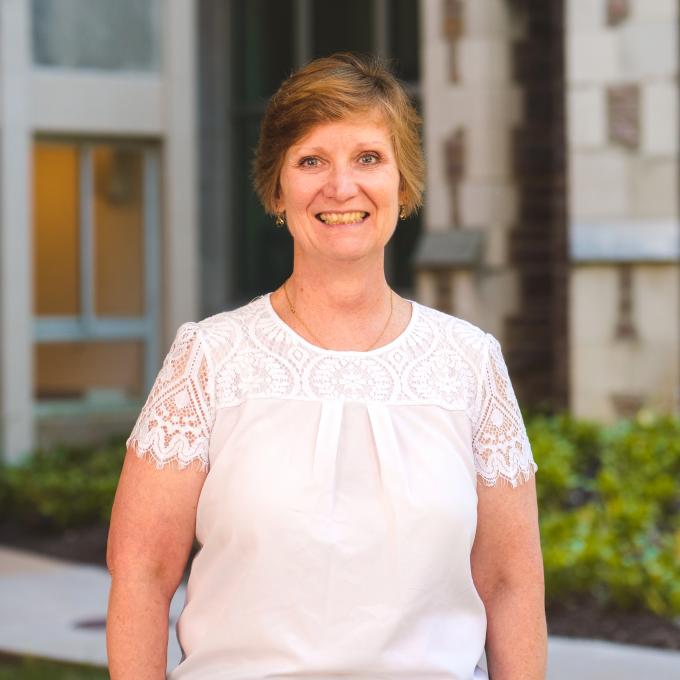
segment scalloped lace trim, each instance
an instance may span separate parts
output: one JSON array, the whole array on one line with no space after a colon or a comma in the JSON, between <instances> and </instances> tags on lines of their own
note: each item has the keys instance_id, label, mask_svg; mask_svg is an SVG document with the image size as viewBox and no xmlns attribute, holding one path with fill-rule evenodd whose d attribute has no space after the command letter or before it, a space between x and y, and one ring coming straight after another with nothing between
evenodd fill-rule
<instances>
[{"instance_id":1,"label":"scalloped lace trim","mask_svg":"<svg viewBox=\"0 0 680 680\"><path fill-rule=\"evenodd\" d=\"M136 438L130 437L127 441L127 446L132 449L138 458L146 460L160 470L167 467L179 470L184 470L188 468L195 469L201 472L208 472L209 468L209 464L207 458L204 453L198 452L183 457L175 456L159 455L156 449L152 443L143 447L140 446Z\"/></svg>"}]
</instances>

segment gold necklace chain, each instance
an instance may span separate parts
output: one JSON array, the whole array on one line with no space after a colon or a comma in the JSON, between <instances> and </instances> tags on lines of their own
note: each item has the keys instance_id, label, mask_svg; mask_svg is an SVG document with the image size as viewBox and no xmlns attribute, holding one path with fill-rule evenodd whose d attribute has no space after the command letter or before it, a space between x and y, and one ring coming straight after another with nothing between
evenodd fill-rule
<instances>
[{"instance_id":1,"label":"gold necklace chain","mask_svg":"<svg viewBox=\"0 0 680 680\"><path fill-rule=\"evenodd\" d=\"M318 345L324 349L328 349L313 332L296 311L289 296L286 285L288 281L287 279L282 285L291 312L314 339ZM384 334L391 319L393 312L393 292L390 287L390 312L386 322L381 332L373 343L364 351L368 351L373 348Z\"/></svg>"}]
</instances>

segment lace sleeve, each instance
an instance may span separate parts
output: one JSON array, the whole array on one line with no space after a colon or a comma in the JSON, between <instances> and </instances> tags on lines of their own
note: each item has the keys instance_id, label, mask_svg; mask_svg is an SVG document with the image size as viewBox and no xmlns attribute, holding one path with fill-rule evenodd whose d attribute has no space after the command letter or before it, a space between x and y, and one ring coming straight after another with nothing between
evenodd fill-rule
<instances>
[{"instance_id":1,"label":"lace sleeve","mask_svg":"<svg viewBox=\"0 0 680 680\"><path fill-rule=\"evenodd\" d=\"M487 486L495 485L499 477L505 480L515 487L520 483L529 479L537 469L517 400L513 390L499 342L491 334L486 333L487 347L486 356L482 367L481 386L476 419L473 425L473 454L478 475Z\"/></svg>"},{"instance_id":2,"label":"lace sleeve","mask_svg":"<svg viewBox=\"0 0 680 680\"><path fill-rule=\"evenodd\" d=\"M138 457L148 456L159 469L172 462L181 469L196 461L202 470L207 470L209 466L208 450L210 434L214 420L214 379L198 323L188 322L180 327L143 408L126 443L128 447L134 445Z\"/></svg>"}]
</instances>

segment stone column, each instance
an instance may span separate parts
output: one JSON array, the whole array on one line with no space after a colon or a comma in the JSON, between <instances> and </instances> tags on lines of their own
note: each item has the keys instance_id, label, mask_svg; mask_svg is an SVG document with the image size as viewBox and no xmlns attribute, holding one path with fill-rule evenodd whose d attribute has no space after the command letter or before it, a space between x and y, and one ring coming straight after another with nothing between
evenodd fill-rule
<instances>
[{"instance_id":1,"label":"stone column","mask_svg":"<svg viewBox=\"0 0 680 680\"><path fill-rule=\"evenodd\" d=\"M483 327L503 340L503 318L517 306L516 275L507 265L508 232L517 215L517 195L511 160L511 131L521 118L521 96L512 76L512 45L516 29L509 4L499 0L439 0L421 3L422 20L423 70L422 87L425 128L424 144L428 170L423 242L434 232L461 231L454 243L472 253L479 236L483 237L481 260L474 268L454 262L446 271L440 266L437 274L422 267L416 279L417 293L425 303L443 305L442 290L449 290L447 310ZM470 232L471 238L467 244L465 232Z\"/></svg>"},{"instance_id":2,"label":"stone column","mask_svg":"<svg viewBox=\"0 0 680 680\"><path fill-rule=\"evenodd\" d=\"M165 142L163 163L164 219L166 230L162 260L165 266L164 279L166 287L164 337L171 338L184 320L197 318L199 314L199 234L197 197L198 193L198 164L196 38L197 10L195 1L171 0L163 4L163 71L165 127Z\"/></svg>"},{"instance_id":3,"label":"stone column","mask_svg":"<svg viewBox=\"0 0 680 680\"><path fill-rule=\"evenodd\" d=\"M32 381L33 315L30 189L31 183L31 147L28 92L29 52L29 3L19 0L0 1L0 457L13 463L32 450L34 442Z\"/></svg>"}]
</instances>

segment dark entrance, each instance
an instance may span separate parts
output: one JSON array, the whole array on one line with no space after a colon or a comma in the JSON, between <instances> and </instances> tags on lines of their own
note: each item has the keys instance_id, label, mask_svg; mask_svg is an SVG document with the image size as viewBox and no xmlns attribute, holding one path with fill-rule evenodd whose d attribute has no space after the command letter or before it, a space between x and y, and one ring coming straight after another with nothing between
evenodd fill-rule
<instances>
[{"instance_id":1,"label":"dark entrance","mask_svg":"<svg viewBox=\"0 0 680 680\"><path fill-rule=\"evenodd\" d=\"M286 230L274 228L272 219L265 215L251 188L249 175L252 156L266 100L293 69L316 57L343 50L377 54L394 59L398 76L406 82L416 103L419 99L419 31L418 0L346 0L341 3L331 0L202 0L199 7L200 157L201 179L200 193L202 248L202 312L204 316L246 302L256 295L277 288L292 269L292 242ZM401 223L385 255L389 282L402 294L412 296L411 255L421 227L417 217Z\"/></svg>"}]
</instances>

